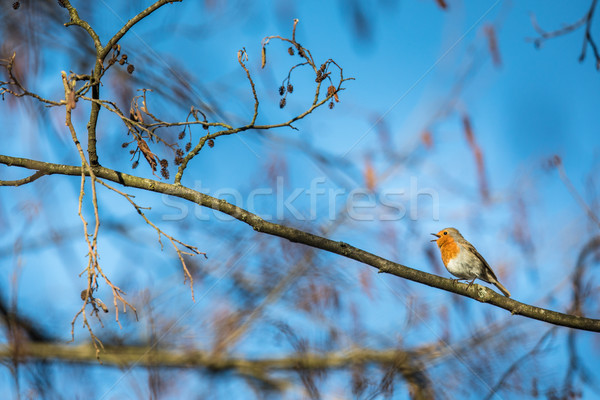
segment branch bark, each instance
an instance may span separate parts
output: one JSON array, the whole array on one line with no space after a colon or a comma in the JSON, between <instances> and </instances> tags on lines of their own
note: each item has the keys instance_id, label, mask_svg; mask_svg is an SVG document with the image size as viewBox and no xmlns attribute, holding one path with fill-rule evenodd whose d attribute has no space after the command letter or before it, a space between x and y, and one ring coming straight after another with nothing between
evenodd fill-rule
<instances>
[{"instance_id":1,"label":"branch bark","mask_svg":"<svg viewBox=\"0 0 600 400\"><path fill-rule=\"evenodd\" d=\"M159 0L141 12L131 19L103 46L98 35L88 23L80 18L76 9L71 5L69 0L64 0L62 3L69 12L70 20L65 26L76 25L84 29L90 36L93 41L96 52L96 62L90 80L92 87L92 98L99 101L100 89L100 79L103 73L103 62L113 47L133 26L159 8L166 4L183 1L181 0ZM96 146L97 141L96 134L96 129L99 113L101 107L97 102L93 102L91 107L90 118L87 126L88 134L88 155L90 166L99 166L99 161Z\"/></svg>"},{"instance_id":2,"label":"branch bark","mask_svg":"<svg viewBox=\"0 0 600 400\"><path fill-rule=\"evenodd\" d=\"M176 2L180 2L183 0L159 0L145 9L132 18L109 40L104 48L98 54L99 58L103 59L107 56L111 49L113 45L117 44L119 41L133 26L159 8L167 4L170 4Z\"/></svg>"},{"instance_id":3,"label":"branch bark","mask_svg":"<svg viewBox=\"0 0 600 400\"><path fill-rule=\"evenodd\" d=\"M277 358L251 359L236 357L221 357L209 352L197 351L180 351L157 349L150 346L133 346L105 347L102 362L104 366L129 367L126 373L133 367L186 368L207 369L213 372L232 372L261 381L269 385L284 389L288 382L270 375L274 372L285 371L302 373L369 365L375 364L392 370L402 376L410 385L414 399L428 399L433 397L431 387L422 383L426 373L425 366L429 361L439 357L443 354L436 345L414 350L380 350L361 348L345 351L318 353L309 352L293 354ZM71 346L42 343L24 343L17 349L7 346L0 347L0 359L8 359L16 357L21 361L59 360L70 363L92 363L96 361L94 348L88 345Z\"/></svg>"},{"instance_id":4,"label":"branch bark","mask_svg":"<svg viewBox=\"0 0 600 400\"><path fill-rule=\"evenodd\" d=\"M295 354L278 358L254 359L249 359L237 357L219 357L210 352L192 350L181 351L156 349L150 346L120 346L116 347L106 346L102 359L103 364L120 366L133 364L140 367L156 366L185 368L204 367L216 370L246 369L251 368L284 370L334 368L342 368L352 365L372 363L387 364L396 364L401 360L411 361L416 357L426 360L437 358L441 353L431 346L427 346L427 351L421 350L417 351L395 350L356 349L342 352L320 353L305 353ZM70 345L28 342L20 350L19 356L25 358L34 358L38 360L46 358L78 363L97 363L95 351L91 345ZM9 346L0 346L0 358L14 357L14 350Z\"/></svg>"},{"instance_id":5,"label":"branch bark","mask_svg":"<svg viewBox=\"0 0 600 400\"><path fill-rule=\"evenodd\" d=\"M251 226L255 231L283 238L295 243L299 243L340 255L374 267L381 273L387 273L406 279L491 304L509 311L514 315L519 315L561 326L596 332L600 332L600 320L563 313L526 304L501 295L486 287L475 284L471 286L409 267L383 258L345 243L332 240L291 227L267 221L254 214L227 202L196 191L181 185L171 184L131 175L103 167L94 167L92 169L97 178L105 179L126 186L170 195L188 200L202 206L225 213ZM50 163L23 158L0 155L0 165L17 166L42 172L48 175L55 174L81 176L83 167ZM5 186L1 180L0 186ZM84 173L89 174L85 168Z\"/></svg>"}]
</instances>

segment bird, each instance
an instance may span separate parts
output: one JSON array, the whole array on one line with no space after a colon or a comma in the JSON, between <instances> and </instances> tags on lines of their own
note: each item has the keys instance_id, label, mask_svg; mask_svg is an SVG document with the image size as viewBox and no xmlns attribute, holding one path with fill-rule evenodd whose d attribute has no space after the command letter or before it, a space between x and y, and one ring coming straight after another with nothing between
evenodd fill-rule
<instances>
[{"instance_id":1,"label":"bird","mask_svg":"<svg viewBox=\"0 0 600 400\"><path fill-rule=\"evenodd\" d=\"M493 271L487 262L480 254L471 243L464 239L464 238L457 229L450 227L431 234L437 238L430 241L436 242L440 250L443 263L447 270L453 275L464 280L470 280L469 287L477 278L483 281L494 285L507 297L511 296L510 292L499 282Z\"/></svg>"}]
</instances>

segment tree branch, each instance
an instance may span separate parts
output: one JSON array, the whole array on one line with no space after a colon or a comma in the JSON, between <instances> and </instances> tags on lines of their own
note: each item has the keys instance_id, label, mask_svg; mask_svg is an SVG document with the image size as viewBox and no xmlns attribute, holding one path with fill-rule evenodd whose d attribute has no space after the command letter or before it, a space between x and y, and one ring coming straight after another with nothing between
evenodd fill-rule
<instances>
[{"instance_id":1,"label":"tree branch","mask_svg":"<svg viewBox=\"0 0 600 400\"><path fill-rule=\"evenodd\" d=\"M33 174L25 178L19 179L20 180L4 181L0 180L0 186L15 186L15 187L23 185L34 181L45 175L45 173L40 171L38 171Z\"/></svg>"},{"instance_id":2,"label":"tree branch","mask_svg":"<svg viewBox=\"0 0 600 400\"><path fill-rule=\"evenodd\" d=\"M64 26L76 25L81 27L88 32L94 43L96 51L96 61L90 81L92 88L92 99L99 100L99 81L103 71L103 61L111 50L126 33L137 23L157 9L166 4L182 0L159 0L132 18L109 40L107 44L103 47L99 37L89 24L80 18L76 9L72 6L68 0L64 0L63 3L69 12L71 20ZM87 126L88 134L88 155L90 166L98 166L99 163L96 146L96 129L100 108L99 103L93 102L91 107L90 118Z\"/></svg>"},{"instance_id":3,"label":"tree branch","mask_svg":"<svg viewBox=\"0 0 600 400\"><path fill-rule=\"evenodd\" d=\"M97 34L89 24L89 23L85 21L80 18L76 9L71 5L69 0L62 0L61 2L68 11L70 18L70 22L63 24L67 27L72 25L76 25L80 27L86 31L92 39L97 52L102 49L102 45L99 37Z\"/></svg>"},{"instance_id":4,"label":"tree branch","mask_svg":"<svg viewBox=\"0 0 600 400\"><path fill-rule=\"evenodd\" d=\"M194 350L177 351L156 349L151 346L120 346L116 347L106 346L106 351L103 355L103 364L120 366L133 364L139 367L148 367L152 366L165 367L193 368L202 367L215 371L239 370L243 372L253 370L257 371L337 368L374 363L386 365L393 364L403 364L408 369L416 357L425 361L436 358L441 354L435 346L426 346L427 351L420 349L416 351L396 350L355 349L349 351L325 353L303 353L290 355L278 358L254 359L249 359L237 357L215 357L213 353ZM67 362L80 363L96 362L95 351L92 346L86 345L73 346L58 344L27 342L19 350L19 357L25 358L62 360ZM9 346L0 346L0 358L6 358L13 357L15 351Z\"/></svg>"},{"instance_id":5,"label":"tree branch","mask_svg":"<svg viewBox=\"0 0 600 400\"><path fill-rule=\"evenodd\" d=\"M589 8L582 18L573 23L567 25L559 29L552 31L544 31L538 24L534 15L531 16L532 24L539 36L536 38L528 40L533 42L535 47L537 48L541 47L542 43L546 40L565 35L575 31L585 25L585 31L582 48L579 58L579 62L583 62L586 56L587 45L589 44L593 51L596 63L596 69L600 69L600 53L596 44L591 34L591 26L595 9L597 5L598 0L592 0Z\"/></svg>"},{"instance_id":6,"label":"tree branch","mask_svg":"<svg viewBox=\"0 0 600 400\"><path fill-rule=\"evenodd\" d=\"M112 181L122 185L175 196L229 215L251 226L255 231L283 238L296 243L300 243L346 257L377 268L380 273L388 273L403 278L494 305L515 314L561 326L590 331L600 332L600 320L562 313L526 304L501 295L486 287L477 284L469 285L411 268L388 260L345 243L331 240L305 231L267 221L254 214L232 204L186 187L134 176L103 167L96 167L92 170L97 177ZM23 158L0 155L0 165L17 166L42 171L49 175L54 174L81 176L83 167L50 163ZM88 173L84 167L84 173Z\"/></svg>"},{"instance_id":7,"label":"tree branch","mask_svg":"<svg viewBox=\"0 0 600 400\"><path fill-rule=\"evenodd\" d=\"M183 0L159 0L135 16L131 19L111 38L103 49L98 54L101 59L104 59L114 45L137 23L149 15L157 9L161 7L166 4L177 2L181 2Z\"/></svg>"}]
</instances>

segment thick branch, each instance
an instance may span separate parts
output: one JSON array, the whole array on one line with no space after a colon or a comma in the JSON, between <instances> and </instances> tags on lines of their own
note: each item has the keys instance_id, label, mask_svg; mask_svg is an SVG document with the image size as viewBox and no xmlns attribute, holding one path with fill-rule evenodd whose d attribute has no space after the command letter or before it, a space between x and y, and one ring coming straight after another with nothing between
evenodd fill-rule
<instances>
[{"instance_id":1,"label":"thick branch","mask_svg":"<svg viewBox=\"0 0 600 400\"><path fill-rule=\"evenodd\" d=\"M354 365L362 365L372 363L401 365L406 362L406 369L410 367L415 357L434 358L442 353L434 351L429 351L425 353L421 351L413 352L394 349L390 350L358 349L343 352L295 354L278 358L252 359L233 357L215 357L213 353L194 350L179 351L158 349L148 346L110 347L106 345L102 360L104 365L115 365L120 366L133 364L140 367L147 367L151 366L164 367L193 368L202 367L217 371L236 370L240 371L259 370L263 371L274 370L320 369L327 368L342 368ZM19 350L19 357L37 359L51 359L79 363L93 363L97 362L94 348L89 345L81 345L77 346L45 343L24 343ZM7 346L0 346L0 358L10 358L14 356L14 350Z\"/></svg>"},{"instance_id":2,"label":"thick branch","mask_svg":"<svg viewBox=\"0 0 600 400\"><path fill-rule=\"evenodd\" d=\"M94 167L99 165L98 156L96 146L97 139L96 138L96 130L99 114L101 107L96 101L91 104L90 118L87 125L88 137L88 145L87 149L88 153L89 164ZM103 68L101 59L97 58L90 82L92 85L92 98L98 101L100 94L100 84L98 80L102 73Z\"/></svg>"},{"instance_id":3,"label":"thick branch","mask_svg":"<svg viewBox=\"0 0 600 400\"><path fill-rule=\"evenodd\" d=\"M408 267L385 259L342 242L338 242L290 227L266 221L258 216L227 202L193 190L186 187L134 176L102 167L97 167L92 169L97 177L112 181L127 186L172 195L227 214L251 226L255 231L268 234L344 256L374 267L381 273L387 273L416 282L451 292L483 302L489 303L519 315L562 326L591 331L600 332L600 320L562 313L522 303L510 298L505 297L488 288L476 284L471 286ZM80 176L82 172L81 167L49 163L22 158L0 155L0 163L10 166L18 166L53 174Z\"/></svg>"}]
</instances>

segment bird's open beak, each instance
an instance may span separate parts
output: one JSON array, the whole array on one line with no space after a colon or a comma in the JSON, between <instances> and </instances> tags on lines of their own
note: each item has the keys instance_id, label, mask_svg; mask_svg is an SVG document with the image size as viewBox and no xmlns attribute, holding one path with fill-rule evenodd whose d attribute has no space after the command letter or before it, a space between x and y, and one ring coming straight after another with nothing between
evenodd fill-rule
<instances>
[{"instance_id":1,"label":"bird's open beak","mask_svg":"<svg viewBox=\"0 0 600 400\"><path fill-rule=\"evenodd\" d=\"M435 233L431 233L431 235L436 236L434 237L439 238L442 236L440 235ZM431 242L437 241L437 239L432 239Z\"/></svg>"}]
</instances>

